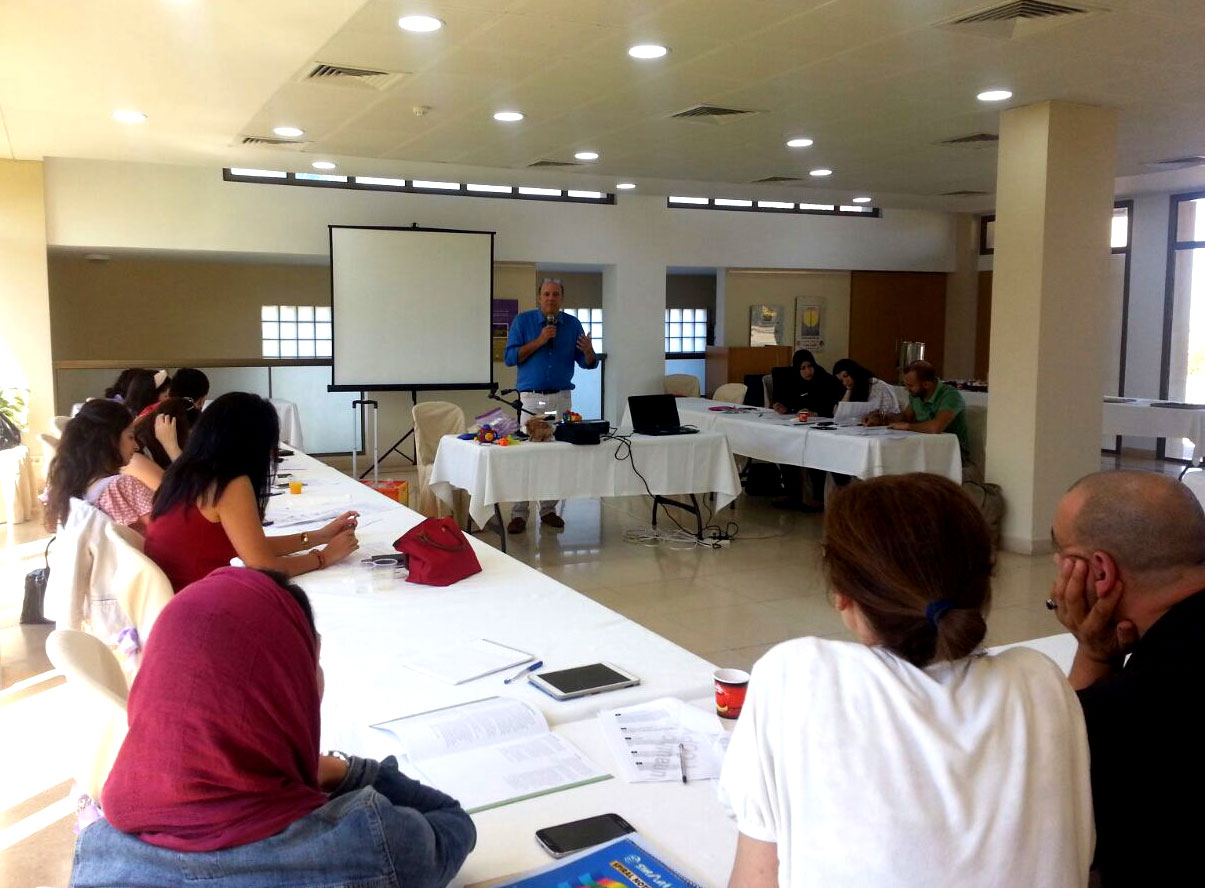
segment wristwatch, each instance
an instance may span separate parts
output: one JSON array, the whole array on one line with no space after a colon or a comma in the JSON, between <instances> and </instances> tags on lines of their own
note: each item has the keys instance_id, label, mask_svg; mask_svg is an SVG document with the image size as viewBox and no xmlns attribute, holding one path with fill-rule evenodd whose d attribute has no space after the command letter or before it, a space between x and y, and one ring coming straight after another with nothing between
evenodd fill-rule
<instances>
[{"instance_id":1,"label":"wristwatch","mask_svg":"<svg viewBox=\"0 0 1205 888\"><path fill-rule=\"evenodd\" d=\"M340 750L332 749L324 752L324 756L332 757L340 760L350 767L351 761L351 756Z\"/></svg>"},{"instance_id":2,"label":"wristwatch","mask_svg":"<svg viewBox=\"0 0 1205 888\"><path fill-rule=\"evenodd\" d=\"M309 544L310 536L308 532L303 532L301 535L301 544L303 547Z\"/></svg>"}]
</instances>

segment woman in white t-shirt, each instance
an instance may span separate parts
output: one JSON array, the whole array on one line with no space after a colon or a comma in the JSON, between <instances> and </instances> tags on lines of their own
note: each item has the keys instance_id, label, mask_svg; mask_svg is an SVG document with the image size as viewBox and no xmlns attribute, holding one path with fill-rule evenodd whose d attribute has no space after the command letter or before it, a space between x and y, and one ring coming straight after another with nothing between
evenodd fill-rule
<instances>
[{"instance_id":1,"label":"woman in white t-shirt","mask_svg":"<svg viewBox=\"0 0 1205 888\"><path fill-rule=\"evenodd\" d=\"M894 390L890 385L874 376L872 372L852 359L847 358L837 361L833 368L833 374L846 388L842 403L865 403L866 407L853 412L859 418L869 413L894 414L900 412L900 406ZM842 412L837 412L836 416L840 417Z\"/></svg>"},{"instance_id":2,"label":"woman in white t-shirt","mask_svg":"<svg viewBox=\"0 0 1205 888\"><path fill-rule=\"evenodd\" d=\"M881 886L1085 886L1094 844L1086 729L1077 699L1057 666L1039 652L1022 647L991 656L976 652L985 634L992 559L988 529L976 508L955 484L935 474L884 477L850 486L834 496L826 515L823 556L835 606L860 643L802 637L776 646L755 664L746 702L724 763L719 793L736 817L740 835L730 886L822 886L826 888Z\"/></svg>"}]
</instances>

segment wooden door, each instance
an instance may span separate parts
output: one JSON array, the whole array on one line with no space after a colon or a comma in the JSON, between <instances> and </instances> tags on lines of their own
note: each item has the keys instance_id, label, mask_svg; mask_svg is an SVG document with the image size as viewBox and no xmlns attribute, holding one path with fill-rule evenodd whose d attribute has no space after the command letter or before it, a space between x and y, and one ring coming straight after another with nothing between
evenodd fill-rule
<instances>
[{"instance_id":1,"label":"wooden door","mask_svg":"<svg viewBox=\"0 0 1205 888\"><path fill-rule=\"evenodd\" d=\"M851 272L851 295L849 355L886 381L896 384L899 375L896 368L900 342L907 340L925 342L925 357L941 373L943 369L947 275L942 273L882 272L856 272Z\"/></svg>"}]
</instances>

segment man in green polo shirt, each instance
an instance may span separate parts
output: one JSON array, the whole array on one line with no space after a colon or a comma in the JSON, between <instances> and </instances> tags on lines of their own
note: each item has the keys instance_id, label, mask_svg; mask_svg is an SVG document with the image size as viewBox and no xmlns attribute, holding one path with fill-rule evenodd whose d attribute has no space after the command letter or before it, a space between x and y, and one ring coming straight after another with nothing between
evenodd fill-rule
<instances>
[{"instance_id":1,"label":"man in green polo shirt","mask_svg":"<svg viewBox=\"0 0 1205 888\"><path fill-rule=\"evenodd\" d=\"M892 428L932 434L951 433L958 438L964 470L964 480L973 480L979 470L971 462L964 400L960 392L940 380L931 364L919 360L905 368L902 382L910 395L908 404L901 413L885 416L877 420L869 419L869 424L887 423Z\"/></svg>"}]
</instances>

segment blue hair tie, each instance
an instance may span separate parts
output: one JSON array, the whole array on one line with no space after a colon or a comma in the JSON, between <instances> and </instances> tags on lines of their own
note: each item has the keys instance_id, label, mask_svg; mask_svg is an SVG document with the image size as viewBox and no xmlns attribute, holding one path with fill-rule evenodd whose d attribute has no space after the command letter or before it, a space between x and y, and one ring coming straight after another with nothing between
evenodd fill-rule
<instances>
[{"instance_id":1,"label":"blue hair tie","mask_svg":"<svg viewBox=\"0 0 1205 888\"><path fill-rule=\"evenodd\" d=\"M937 630L937 623L946 612L957 607L953 601L946 599L939 599L931 602L927 605L925 612L926 619L933 628Z\"/></svg>"}]
</instances>

